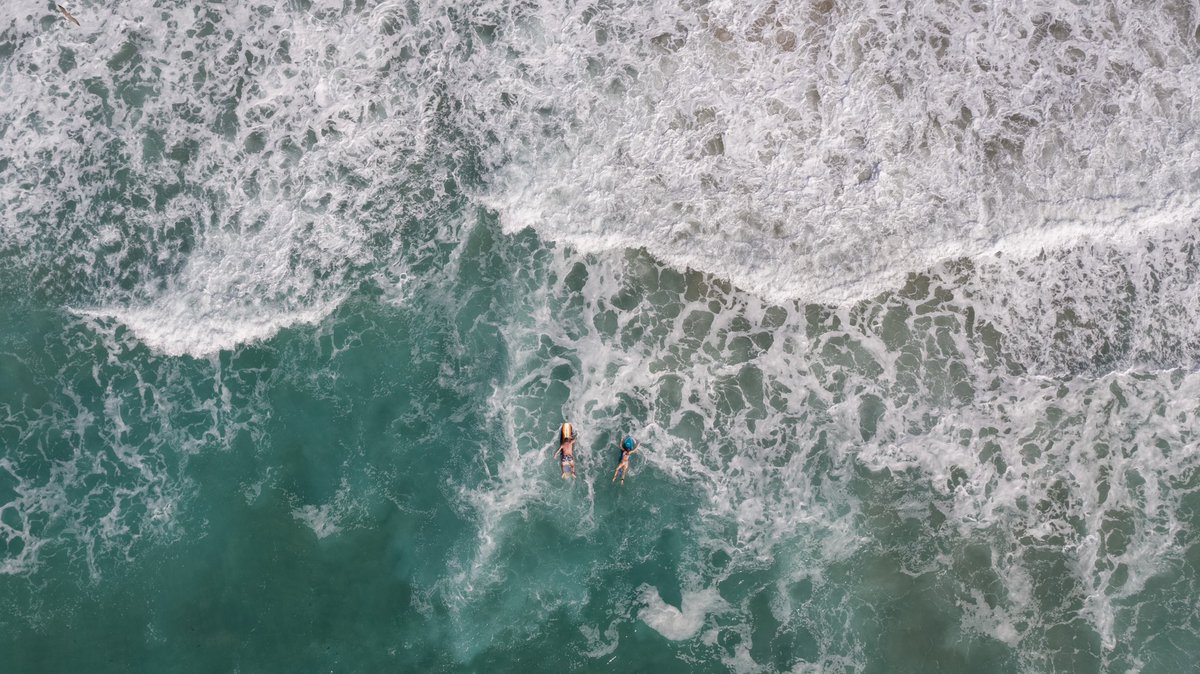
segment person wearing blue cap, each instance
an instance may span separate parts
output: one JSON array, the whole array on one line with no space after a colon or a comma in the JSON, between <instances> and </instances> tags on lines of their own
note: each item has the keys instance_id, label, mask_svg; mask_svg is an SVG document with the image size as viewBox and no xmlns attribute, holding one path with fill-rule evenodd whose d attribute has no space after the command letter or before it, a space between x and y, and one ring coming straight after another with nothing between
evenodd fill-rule
<instances>
[{"instance_id":1,"label":"person wearing blue cap","mask_svg":"<svg viewBox=\"0 0 1200 674\"><path fill-rule=\"evenodd\" d=\"M632 436L626 436L622 442L621 449L621 456L620 461L614 473L612 481L616 481L619 474L622 486L629 467L630 456L638 450L640 443L636 442Z\"/></svg>"}]
</instances>

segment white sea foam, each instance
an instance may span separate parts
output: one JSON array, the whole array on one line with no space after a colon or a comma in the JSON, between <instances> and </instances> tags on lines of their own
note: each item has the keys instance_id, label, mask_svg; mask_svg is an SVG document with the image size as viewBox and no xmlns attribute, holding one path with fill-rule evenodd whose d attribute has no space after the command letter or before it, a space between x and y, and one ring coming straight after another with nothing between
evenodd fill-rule
<instances>
[{"instance_id":1,"label":"white sea foam","mask_svg":"<svg viewBox=\"0 0 1200 674\"><path fill-rule=\"evenodd\" d=\"M292 510L293 517L308 526L318 538L325 538L341 531L341 527L337 523L337 517L333 512L331 503L320 506L308 505Z\"/></svg>"},{"instance_id":2,"label":"white sea foam","mask_svg":"<svg viewBox=\"0 0 1200 674\"><path fill-rule=\"evenodd\" d=\"M366 508L361 500L362 495L355 492L348 480L343 478L333 498L328 503L298 505L291 510L293 518L309 527L320 540L337 534L347 529L352 529L361 525L362 520L366 517Z\"/></svg>"},{"instance_id":3,"label":"white sea foam","mask_svg":"<svg viewBox=\"0 0 1200 674\"><path fill-rule=\"evenodd\" d=\"M455 186L496 211L508 232L527 227L556 242L548 282L497 322L513 361L490 402L505 448L480 450L485 480L459 485L459 504L480 526L455 588L491 583L504 572L489 563L529 504L558 496L587 524L593 495L570 501L527 465L563 416L586 421L584 433L616 433L635 421L650 427L643 473L701 493L693 565L716 582L784 557L822 590L820 569L895 545L871 526L889 516L920 523L934 509L948 520L925 549L895 551L919 571L945 562L927 551L981 541L1001 596L979 600L977 580L963 580L955 597L968 627L1029 652L1028 670L1045 671L1039 632L1083 618L1109 650L1132 634L1130 600L1181 553L1181 492L1196 462L1196 237L1199 109L1195 14L1158 3L837 3L703 4L384 4L363 12L317 1L303 14L250 5L204 8L127 3L87 16L84 30L42 28L49 8L23 10L4 26L16 49L0 70L0 91L9 97L0 151L0 250L26 254L44 287L86 316L113 316L158 353L204 355L324 316L364 277L382 274L385 295L428 241L413 241L405 224L436 216L455 170L477 160L484 185ZM47 513L60 531L97 498L109 519L77 535L91 549L127 545L145 526L132 502L169 504L187 489L124 445L128 401L90 400L77 394L51 416L75 438L103 423L121 464L139 477L133 492L76 493L88 456L39 485L26 482L0 518L4 536L25 546L5 569L29 568L44 538L28 526L29 513ZM719 598L732 619L752 620L749 599L725 600L708 588L678 609L647 595L648 620L685 639L700 633ZM175 405L212 415L213 428L167 436L186 446L246 422L224 390L183 393ZM853 606L843 601L826 617L802 605L775 617L838 628L854 623ZM130 350L109 321L88 320L101 351L119 359ZM1037 581L1066 568L1064 608L1043 608ZM819 642L822 662L857 655L852 629L843 643ZM297 511L319 533L339 524L325 505ZM661 267L658 260L736 280L737 290L712 277ZM735 659L749 668L748 626ZM587 278L565 289L578 264Z\"/></svg>"},{"instance_id":4,"label":"white sea foam","mask_svg":"<svg viewBox=\"0 0 1200 674\"><path fill-rule=\"evenodd\" d=\"M0 190L0 248L14 252L75 308L120 319L153 348L165 353L204 356L243 342L268 337L282 327L321 319L361 278L360 271L378 259L392 266L409 244L401 235L405 223L436 210L448 176L447 151L429 159L440 139L429 132L439 112L422 89L435 84L421 77L391 78L380 72L406 61L395 52L437 37L419 25L395 34L394 6L360 17L317 4L310 13L260 12L251 4L202 9L135 3L83 14L83 29L44 31L36 12L9 19L6 35L16 39L16 52L0 73L0 89L14 100L5 111Z\"/></svg>"},{"instance_id":5,"label":"white sea foam","mask_svg":"<svg viewBox=\"0 0 1200 674\"><path fill-rule=\"evenodd\" d=\"M643 586L642 596L645 606L638 612L638 618L666 638L675 641L690 639L698 634L709 615L726 609L725 603L714 588L683 592L681 607L671 606L663 601L657 589L651 586Z\"/></svg>"},{"instance_id":6,"label":"white sea foam","mask_svg":"<svg viewBox=\"0 0 1200 674\"><path fill-rule=\"evenodd\" d=\"M107 307L71 310L77 315L96 318L111 318L126 326L153 351L173 356L186 355L203 357L244 344L268 338L283 328L320 322L334 308L332 304L290 311L236 304L230 307L215 306L208 295L191 296L200 301L193 303L176 297L144 307Z\"/></svg>"},{"instance_id":7,"label":"white sea foam","mask_svg":"<svg viewBox=\"0 0 1200 674\"><path fill-rule=\"evenodd\" d=\"M183 533L178 517L196 492L186 471L190 456L201 448L218 449L245 431L255 434L261 408L254 386L244 387L238 373L225 374L219 361L183 361L148 357L132 336L105 320L65 320L55 347L31 353L12 370L21 379L42 375L39 385L50 391L48 400L33 404L27 394L0 399L0 429L21 439L0 458L0 572L8 574L35 573L47 550L95 578L101 577L105 559L132 556L141 545L174 543ZM198 373L201 377L180 385Z\"/></svg>"},{"instance_id":8,"label":"white sea foam","mask_svg":"<svg viewBox=\"0 0 1200 674\"><path fill-rule=\"evenodd\" d=\"M645 247L661 260L718 274L762 296L846 302L892 287L907 273L948 258L1000 250L1020 254L1185 225L1197 216L1199 80L1193 18L1181 8L1120 1L1085 6L1045 1L984 8L958 2L880 3L858 8L800 2L559 5L550 2L508 6L434 1L360 9L316 1L307 12L259 11L251 3L204 9L137 2L85 13L85 27L68 29L33 10L10 16L6 29L17 45L0 78L13 103L4 115L0 242L50 266L67 257L77 262L51 279L82 305L141 311L141 334L172 352L200 354L316 317L355 283L358 266L411 254L396 221L435 213L464 154L478 157L485 188L459 184L496 210L509 231L526 227L589 250ZM184 306L211 294L228 326L199 310L198 323L217 337L189 336L164 287ZM265 321L251 295L275 306ZM260 266L275 255L289 264Z\"/></svg>"},{"instance_id":9,"label":"white sea foam","mask_svg":"<svg viewBox=\"0 0 1200 674\"><path fill-rule=\"evenodd\" d=\"M946 571L946 549L982 544L989 550L986 564L949 591L963 613L962 629L1029 651L1025 667L1045 668L1045 629L1069 617L1046 608L1045 575L1059 573L1046 556L1062 559L1069 572L1064 608L1074 596L1105 649L1113 649L1129 635L1123 605L1185 550L1179 544L1182 493L1163 488L1194 471L1196 377L1182 369L1149 370L1136 363L1190 368L1198 356L1191 330L1199 305L1190 301L1196 267L1187 260L1194 236L1159 237L1155 247L1140 241L1066 246L1059 255L1031 261L1010 255L942 264L886 295L845 307L770 302L698 273L679 274L641 254L585 254L566 246L555 251L548 284L529 295L503 327L514 359L513 381L500 386L518 438L546 417L555 380L566 383L562 408L590 433L619 433L632 420L646 449L634 482L670 480L703 494L694 537L701 561L714 554L733 560L719 568L699 567L718 583L743 569L761 569L784 555L789 576L805 579L828 599L825 569L879 549L894 550L912 576L938 576ZM822 634L862 619L844 602L830 615L813 616L809 605L791 602L785 584L771 589L774 619ZM892 516L928 527L936 545L885 538ZM862 655L853 642L818 642L821 662ZM1046 324L1103 338L1045 340ZM747 598L731 602L729 614L752 622L753 612ZM648 601L676 623L694 615ZM948 521L934 533L930 505ZM1091 302L1113 321L1082 313ZM1076 315L1065 313L1076 296L1086 297ZM978 584L979 573L997 584Z\"/></svg>"},{"instance_id":10,"label":"white sea foam","mask_svg":"<svg viewBox=\"0 0 1200 674\"><path fill-rule=\"evenodd\" d=\"M580 631L588 641L589 649L586 654L590 658L599 658L612 654L619 647L619 634L616 622L607 626L602 635L598 627L586 626L581 626Z\"/></svg>"},{"instance_id":11,"label":"white sea foam","mask_svg":"<svg viewBox=\"0 0 1200 674\"><path fill-rule=\"evenodd\" d=\"M1020 253L1189 223L1199 213L1194 177L1200 169L1195 134L1200 83L1192 24L1181 9L1122 2L1093 4L1039 3L974 8L961 2L880 3L858 8L775 1L767 6L714 2L660 6L652 13L630 7L591 18L547 13L537 16L545 40L521 47L522 63L538 69L517 87L507 77L494 79L496 92L512 89L547 113L554 133L540 141L533 130L519 129L511 161L495 174L487 200L511 232L528 226L587 250L641 246L675 266L709 270L763 296L845 302L892 287L907 273L949 258L998 250ZM643 37L644 42L615 45L596 36L622 32Z\"/></svg>"},{"instance_id":12,"label":"white sea foam","mask_svg":"<svg viewBox=\"0 0 1200 674\"><path fill-rule=\"evenodd\" d=\"M169 355L206 356L239 344L269 337L283 327L320 322L341 300L340 284L327 285L318 279L319 267L298 261L299 248L308 248L302 257L352 259L356 253L355 232L344 232L330 219L310 219L278 207L255 231L215 232L206 237L201 248L192 252L181 270L162 289L132 306L109 306L77 309L80 315L112 317L122 323L151 348ZM307 236L302 240L295 240L302 231Z\"/></svg>"}]
</instances>

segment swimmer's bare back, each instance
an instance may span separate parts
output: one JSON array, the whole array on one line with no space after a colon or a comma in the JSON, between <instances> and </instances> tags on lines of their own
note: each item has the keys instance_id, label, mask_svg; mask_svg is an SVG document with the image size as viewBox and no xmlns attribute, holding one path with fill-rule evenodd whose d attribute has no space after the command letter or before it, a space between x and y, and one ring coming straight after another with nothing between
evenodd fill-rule
<instances>
[{"instance_id":1,"label":"swimmer's bare back","mask_svg":"<svg viewBox=\"0 0 1200 674\"><path fill-rule=\"evenodd\" d=\"M618 465L611 481L615 482L619 475L622 486L630 466L629 462L632 455L640 450L640 443L635 442L633 448L622 447L622 454Z\"/></svg>"},{"instance_id":2,"label":"swimmer's bare back","mask_svg":"<svg viewBox=\"0 0 1200 674\"><path fill-rule=\"evenodd\" d=\"M572 426L569 422L564 422L560 428L559 437L560 444L559 449L555 452L556 456L561 454L560 461L561 477L564 479L575 477L575 463L573 453L574 445L577 438Z\"/></svg>"}]
</instances>

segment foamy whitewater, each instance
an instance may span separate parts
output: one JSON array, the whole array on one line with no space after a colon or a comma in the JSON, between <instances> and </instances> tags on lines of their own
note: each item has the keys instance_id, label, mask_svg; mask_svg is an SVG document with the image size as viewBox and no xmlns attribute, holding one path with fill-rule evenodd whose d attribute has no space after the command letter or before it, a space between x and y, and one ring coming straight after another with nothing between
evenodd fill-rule
<instances>
[{"instance_id":1,"label":"foamy whitewater","mask_svg":"<svg viewBox=\"0 0 1200 674\"><path fill-rule=\"evenodd\" d=\"M1200 174L1200 2L446 2L85 2L63 7L10 3L0 9L0 652L3 672L192 671L1192 672L1200 650ZM562 420L578 428L578 481L560 480L552 446ZM624 433L643 443L623 487L610 481Z\"/></svg>"}]
</instances>

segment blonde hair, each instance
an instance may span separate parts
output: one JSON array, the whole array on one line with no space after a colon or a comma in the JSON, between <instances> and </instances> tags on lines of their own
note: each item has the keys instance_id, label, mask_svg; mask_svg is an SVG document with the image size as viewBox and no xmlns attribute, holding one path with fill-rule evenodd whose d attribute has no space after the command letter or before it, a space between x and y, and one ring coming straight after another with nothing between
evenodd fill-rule
<instances>
[{"instance_id":1,"label":"blonde hair","mask_svg":"<svg viewBox=\"0 0 1200 674\"><path fill-rule=\"evenodd\" d=\"M563 439L572 439L574 434L572 425L568 422L564 422L561 427L561 431Z\"/></svg>"}]
</instances>

